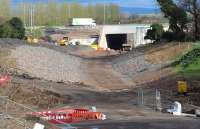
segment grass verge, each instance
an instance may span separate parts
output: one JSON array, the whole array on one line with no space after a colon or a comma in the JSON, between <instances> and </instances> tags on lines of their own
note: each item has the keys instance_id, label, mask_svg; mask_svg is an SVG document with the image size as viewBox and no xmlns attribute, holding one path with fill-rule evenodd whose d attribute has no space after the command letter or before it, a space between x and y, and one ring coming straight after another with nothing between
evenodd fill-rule
<instances>
[{"instance_id":1,"label":"grass verge","mask_svg":"<svg viewBox=\"0 0 200 129\"><path fill-rule=\"evenodd\" d=\"M172 65L176 67L177 74L180 75L185 76L183 77L188 77L199 78L200 76L200 42L195 42L197 43L193 43L193 47L192 50L183 55L178 57L177 60L173 63L174 64Z\"/></svg>"}]
</instances>

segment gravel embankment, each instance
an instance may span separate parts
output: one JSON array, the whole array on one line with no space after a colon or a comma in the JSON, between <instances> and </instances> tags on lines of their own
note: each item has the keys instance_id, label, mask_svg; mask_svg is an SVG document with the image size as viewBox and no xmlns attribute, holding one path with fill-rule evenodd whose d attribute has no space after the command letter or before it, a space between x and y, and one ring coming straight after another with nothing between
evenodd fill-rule
<instances>
[{"instance_id":1,"label":"gravel embankment","mask_svg":"<svg viewBox=\"0 0 200 129\"><path fill-rule=\"evenodd\" d=\"M0 41L0 48L14 49L15 48L18 46L25 44L26 44L25 41L17 39L2 38L1 38Z\"/></svg>"},{"instance_id":2,"label":"gravel embankment","mask_svg":"<svg viewBox=\"0 0 200 129\"><path fill-rule=\"evenodd\" d=\"M112 60L113 67L116 71L121 73L125 75L132 76L136 75L137 74L142 72L152 70L156 68L155 64L152 64L146 61L144 55L144 53L136 51L131 51L133 52L130 52L126 54L120 56Z\"/></svg>"},{"instance_id":3,"label":"gravel embankment","mask_svg":"<svg viewBox=\"0 0 200 129\"><path fill-rule=\"evenodd\" d=\"M65 54L54 50L43 47L36 47L25 45L23 45L18 47L11 52L11 57L16 59L17 66L20 70L25 71L29 74L34 77L43 78L43 79L55 81L60 82L69 82L67 81L74 82L80 82L81 74L80 66L81 62L81 59L76 57Z\"/></svg>"}]
</instances>

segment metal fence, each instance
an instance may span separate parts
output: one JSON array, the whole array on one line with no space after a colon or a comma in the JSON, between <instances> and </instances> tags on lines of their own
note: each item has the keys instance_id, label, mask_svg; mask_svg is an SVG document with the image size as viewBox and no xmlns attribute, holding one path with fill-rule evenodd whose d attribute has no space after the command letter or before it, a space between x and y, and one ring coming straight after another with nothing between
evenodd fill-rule
<instances>
[{"instance_id":1,"label":"metal fence","mask_svg":"<svg viewBox=\"0 0 200 129\"><path fill-rule=\"evenodd\" d=\"M161 91L157 89L139 88L137 89L136 90L137 98L134 103L138 106L145 109L149 109L158 111L162 111L163 108L166 108L165 101L166 103L166 100L164 96L164 94L162 97Z\"/></svg>"},{"instance_id":2,"label":"metal fence","mask_svg":"<svg viewBox=\"0 0 200 129\"><path fill-rule=\"evenodd\" d=\"M170 90L159 89L147 88L140 88L136 89L136 98L133 103L141 108L148 109L156 111L166 111L167 109L171 109L175 101L177 101L181 103L182 104L182 108L183 112L186 112L191 110L195 108L194 107L192 99L190 97L192 96L187 96L179 95L178 92L177 92Z\"/></svg>"}]
</instances>

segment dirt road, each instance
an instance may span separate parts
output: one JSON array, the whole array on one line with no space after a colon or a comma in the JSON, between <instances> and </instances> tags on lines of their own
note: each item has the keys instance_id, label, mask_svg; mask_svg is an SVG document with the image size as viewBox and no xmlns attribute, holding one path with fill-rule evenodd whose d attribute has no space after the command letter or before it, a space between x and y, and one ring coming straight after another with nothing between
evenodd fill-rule
<instances>
[{"instance_id":1,"label":"dirt road","mask_svg":"<svg viewBox=\"0 0 200 129\"><path fill-rule=\"evenodd\" d=\"M185 119L179 118L172 118L168 117L170 118L164 118L150 119L146 118L140 119L135 119L131 121L117 121L111 122L113 121L108 122L98 123L87 124L73 125L79 127L79 129L199 129L200 124L198 119L194 120L196 119L183 118ZM64 127L63 129L65 129Z\"/></svg>"},{"instance_id":2,"label":"dirt road","mask_svg":"<svg viewBox=\"0 0 200 129\"><path fill-rule=\"evenodd\" d=\"M88 60L84 62L81 65L81 69L85 75L86 76L84 76L86 80L85 83L87 85L91 85L100 90L117 90L126 89L131 87L134 86L134 83L129 80L129 79L113 70L113 69L112 65L102 60Z\"/></svg>"}]
</instances>

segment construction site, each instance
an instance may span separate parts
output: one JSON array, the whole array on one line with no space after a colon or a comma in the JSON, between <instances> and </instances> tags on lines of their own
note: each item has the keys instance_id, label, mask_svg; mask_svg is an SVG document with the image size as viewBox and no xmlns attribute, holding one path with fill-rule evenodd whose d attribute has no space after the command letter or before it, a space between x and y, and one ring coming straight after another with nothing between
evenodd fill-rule
<instances>
[{"instance_id":1,"label":"construction site","mask_svg":"<svg viewBox=\"0 0 200 129\"><path fill-rule=\"evenodd\" d=\"M117 22L113 15L110 19L110 23L106 24L106 10L112 7L116 12L117 6L112 4L108 5L90 5L103 9L103 19L85 18L72 18L73 11L72 7L78 10L79 5L57 4L64 9L64 13L68 13L66 21L71 21L64 25L50 24L53 18L49 18L49 23L43 23L46 25L39 25L38 18L41 18L36 9L41 4L36 2L35 5L27 5L28 9L24 3L22 5L24 13L21 19L15 17L10 20L1 23L1 14L0 17L0 129L200 129L200 124L199 120L200 114L200 46L198 40L186 40L182 41L182 37L191 38L187 35L179 35L172 32L170 22L155 24L138 22L138 23L121 24L120 19L122 16L119 11ZM63 21L58 16L56 20ZM51 7L52 11L54 6L50 3ZM48 6L43 7L48 10ZM175 39L180 36L180 40ZM86 9L86 6L80 6ZM157 30L161 27L161 31ZM154 35L151 33L159 33Z\"/></svg>"},{"instance_id":2,"label":"construction site","mask_svg":"<svg viewBox=\"0 0 200 129\"><path fill-rule=\"evenodd\" d=\"M8 75L7 82L1 84L0 90L1 100L1 124L2 129L14 129L32 128L34 123L38 121L45 124L48 129L59 128L48 124L44 121L40 119L31 120L26 117L28 113L32 112L67 108L71 109L76 108L90 109L93 107L97 108L97 111L104 113L108 121L127 121L144 119L146 122L150 119L171 121L171 119L185 121L197 121L192 118L182 117L178 118L166 113L161 113L167 111L175 100L181 102L184 113L191 113L198 109L199 104L198 80L189 82L191 87L190 95L186 97L181 95L177 95L177 83L182 77L177 75L173 67L167 67L171 62L175 60L177 56L189 51L192 47L192 43L170 43L159 45L146 46L135 48L127 52L122 52L118 50L97 50L88 46L79 45L59 46L52 44L42 43L44 42L30 44L25 41L14 39L0 39L1 49L0 61L1 69L1 75ZM93 123L86 120L86 123ZM184 125L185 128L189 128L188 126ZM68 125L63 128L69 128ZM192 114L188 116L196 116Z\"/></svg>"}]
</instances>

